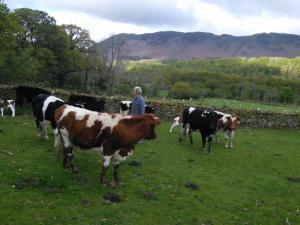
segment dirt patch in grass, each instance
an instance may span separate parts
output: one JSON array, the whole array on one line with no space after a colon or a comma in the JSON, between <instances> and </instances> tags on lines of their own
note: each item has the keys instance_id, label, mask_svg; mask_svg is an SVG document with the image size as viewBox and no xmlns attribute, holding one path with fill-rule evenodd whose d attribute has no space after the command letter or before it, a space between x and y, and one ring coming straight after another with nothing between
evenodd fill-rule
<instances>
[{"instance_id":1,"label":"dirt patch in grass","mask_svg":"<svg viewBox=\"0 0 300 225\"><path fill-rule=\"evenodd\" d=\"M29 186L37 184L38 180L39 179L35 177L31 177L29 178L25 178L16 180L15 185L20 188L20 187Z\"/></svg>"},{"instance_id":2,"label":"dirt patch in grass","mask_svg":"<svg viewBox=\"0 0 300 225\"><path fill-rule=\"evenodd\" d=\"M300 182L300 177L287 177L287 180L291 182Z\"/></svg>"},{"instance_id":3,"label":"dirt patch in grass","mask_svg":"<svg viewBox=\"0 0 300 225\"><path fill-rule=\"evenodd\" d=\"M144 191L143 194L144 198L149 200L153 200L156 199L156 194L153 192L148 191Z\"/></svg>"},{"instance_id":4,"label":"dirt patch in grass","mask_svg":"<svg viewBox=\"0 0 300 225\"><path fill-rule=\"evenodd\" d=\"M130 161L128 164L128 165L133 166L141 166L141 163L139 161L133 160L134 161Z\"/></svg>"},{"instance_id":5,"label":"dirt patch in grass","mask_svg":"<svg viewBox=\"0 0 300 225\"><path fill-rule=\"evenodd\" d=\"M80 202L83 207L89 207L93 205L93 204L90 200L84 199L83 198Z\"/></svg>"},{"instance_id":6,"label":"dirt patch in grass","mask_svg":"<svg viewBox=\"0 0 300 225\"><path fill-rule=\"evenodd\" d=\"M113 193L111 192L106 193L108 194L103 195L104 201L105 199L104 203L108 203L109 204L113 203L117 203L121 202L121 198L119 194Z\"/></svg>"},{"instance_id":7,"label":"dirt patch in grass","mask_svg":"<svg viewBox=\"0 0 300 225\"><path fill-rule=\"evenodd\" d=\"M59 191L59 189L55 187L45 187L43 190L44 192L49 193L58 193Z\"/></svg>"},{"instance_id":8,"label":"dirt patch in grass","mask_svg":"<svg viewBox=\"0 0 300 225\"><path fill-rule=\"evenodd\" d=\"M195 190L199 189L199 185L194 183L190 181L187 181L184 186L193 190Z\"/></svg>"}]
</instances>

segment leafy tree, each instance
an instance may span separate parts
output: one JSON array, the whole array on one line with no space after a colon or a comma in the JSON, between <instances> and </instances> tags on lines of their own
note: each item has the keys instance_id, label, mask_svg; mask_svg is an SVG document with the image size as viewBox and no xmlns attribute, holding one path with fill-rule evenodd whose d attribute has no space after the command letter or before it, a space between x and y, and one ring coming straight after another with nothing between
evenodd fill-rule
<instances>
[{"instance_id":1,"label":"leafy tree","mask_svg":"<svg viewBox=\"0 0 300 225\"><path fill-rule=\"evenodd\" d=\"M170 96L174 98L185 99L187 99L191 97L192 89L190 84L186 82L176 82L171 88L170 92Z\"/></svg>"}]
</instances>

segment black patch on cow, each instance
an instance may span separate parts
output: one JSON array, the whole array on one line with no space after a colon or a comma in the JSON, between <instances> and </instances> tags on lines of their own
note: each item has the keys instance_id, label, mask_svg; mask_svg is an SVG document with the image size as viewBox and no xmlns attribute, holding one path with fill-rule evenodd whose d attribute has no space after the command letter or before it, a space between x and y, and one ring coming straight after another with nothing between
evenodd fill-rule
<instances>
[{"instance_id":1,"label":"black patch on cow","mask_svg":"<svg viewBox=\"0 0 300 225\"><path fill-rule=\"evenodd\" d=\"M41 88L33 87L23 86L20 86L16 87L16 105L19 106L23 106L24 103L31 103L34 97L40 94L43 94L50 95L50 92L47 91Z\"/></svg>"},{"instance_id":2,"label":"black patch on cow","mask_svg":"<svg viewBox=\"0 0 300 225\"><path fill-rule=\"evenodd\" d=\"M151 106L146 105L145 108L145 113L150 113L154 114L155 112L155 108Z\"/></svg>"},{"instance_id":3,"label":"black patch on cow","mask_svg":"<svg viewBox=\"0 0 300 225\"><path fill-rule=\"evenodd\" d=\"M55 118L55 111L60 107L65 104L65 102L58 100L53 101L55 102L50 102L47 107L45 111L45 119L44 117L42 109L44 105L44 102L51 96L43 94L41 94L33 98L32 103L33 114L39 122L45 120L50 121L52 128L53 129L57 128L56 122L54 116Z\"/></svg>"},{"instance_id":4,"label":"black patch on cow","mask_svg":"<svg viewBox=\"0 0 300 225\"><path fill-rule=\"evenodd\" d=\"M71 94L68 100L68 104L81 107L83 106L86 109L94 111L103 112L104 112L105 102L105 100L90 96L81 95Z\"/></svg>"}]
</instances>

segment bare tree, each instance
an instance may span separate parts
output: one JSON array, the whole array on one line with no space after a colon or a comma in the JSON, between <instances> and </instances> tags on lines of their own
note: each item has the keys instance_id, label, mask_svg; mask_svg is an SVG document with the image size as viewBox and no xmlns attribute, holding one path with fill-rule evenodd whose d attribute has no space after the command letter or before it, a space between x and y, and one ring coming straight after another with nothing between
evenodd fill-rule
<instances>
[{"instance_id":1,"label":"bare tree","mask_svg":"<svg viewBox=\"0 0 300 225\"><path fill-rule=\"evenodd\" d=\"M99 67L98 69L100 73L101 81L105 80L106 85L106 89L109 95L113 93L113 89L116 83L116 74L120 71L123 60L122 53L122 47L124 44L124 39L119 35L109 35L111 36L96 45L97 53L98 53Z\"/></svg>"}]
</instances>

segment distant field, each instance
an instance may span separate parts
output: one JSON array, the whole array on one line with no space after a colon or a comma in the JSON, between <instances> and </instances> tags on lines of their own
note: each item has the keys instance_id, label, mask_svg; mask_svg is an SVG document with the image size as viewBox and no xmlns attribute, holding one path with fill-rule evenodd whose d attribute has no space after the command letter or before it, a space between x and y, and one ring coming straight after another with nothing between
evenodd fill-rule
<instances>
[{"instance_id":1,"label":"distant field","mask_svg":"<svg viewBox=\"0 0 300 225\"><path fill-rule=\"evenodd\" d=\"M53 151L53 138L47 141L37 138L33 120L30 116L19 116L15 118L0 118L0 149L12 152L15 156L10 156L0 153L0 212L1 224L27 224L101 224L106 225L119 224L151 224L213 225L244 224L284 224L287 218L290 224L300 224L299 204L300 200L300 172L299 168L300 156L300 131L288 130L254 129L244 128L237 131L235 142L235 149L225 150L222 144L213 143L213 154L200 153L200 134L194 134L195 146L190 146L188 140L178 143L178 129L169 134L169 123L164 122L157 129L158 138L153 141L147 141L142 145L138 145L133 156L121 164L120 171L122 182L116 189L99 185L100 166L98 153L91 151L83 152L76 149L74 155L81 174L74 177L70 171L64 171L60 162L56 160ZM104 202L102 196L110 191L121 195L121 203L109 204ZM140 162L141 166L131 166L127 163L133 160ZM187 182L199 186L194 190L185 186ZM112 180L113 175L110 169L108 178ZM144 194L151 191L151 195Z\"/></svg>"},{"instance_id":2,"label":"distant field","mask_svg":"<svg viewBox=\"0 0 300 225\"><path fill-rule=\"evenodd\" d=\"M170 99L166 98L162 100L159 101L171 102L175 102L188 104L193 105L193 104L198 105L211 107L210 106L228 107L236 109L257 110L282 113L300 113L300 106L298 105L284 104L269 104L256 102L246 101L233 100L229 99L211 98L196 99L190 100L182 100ZM166 97L167 93L161 90L160 95L162 97Z\"/></svg>"}]
</instances>

